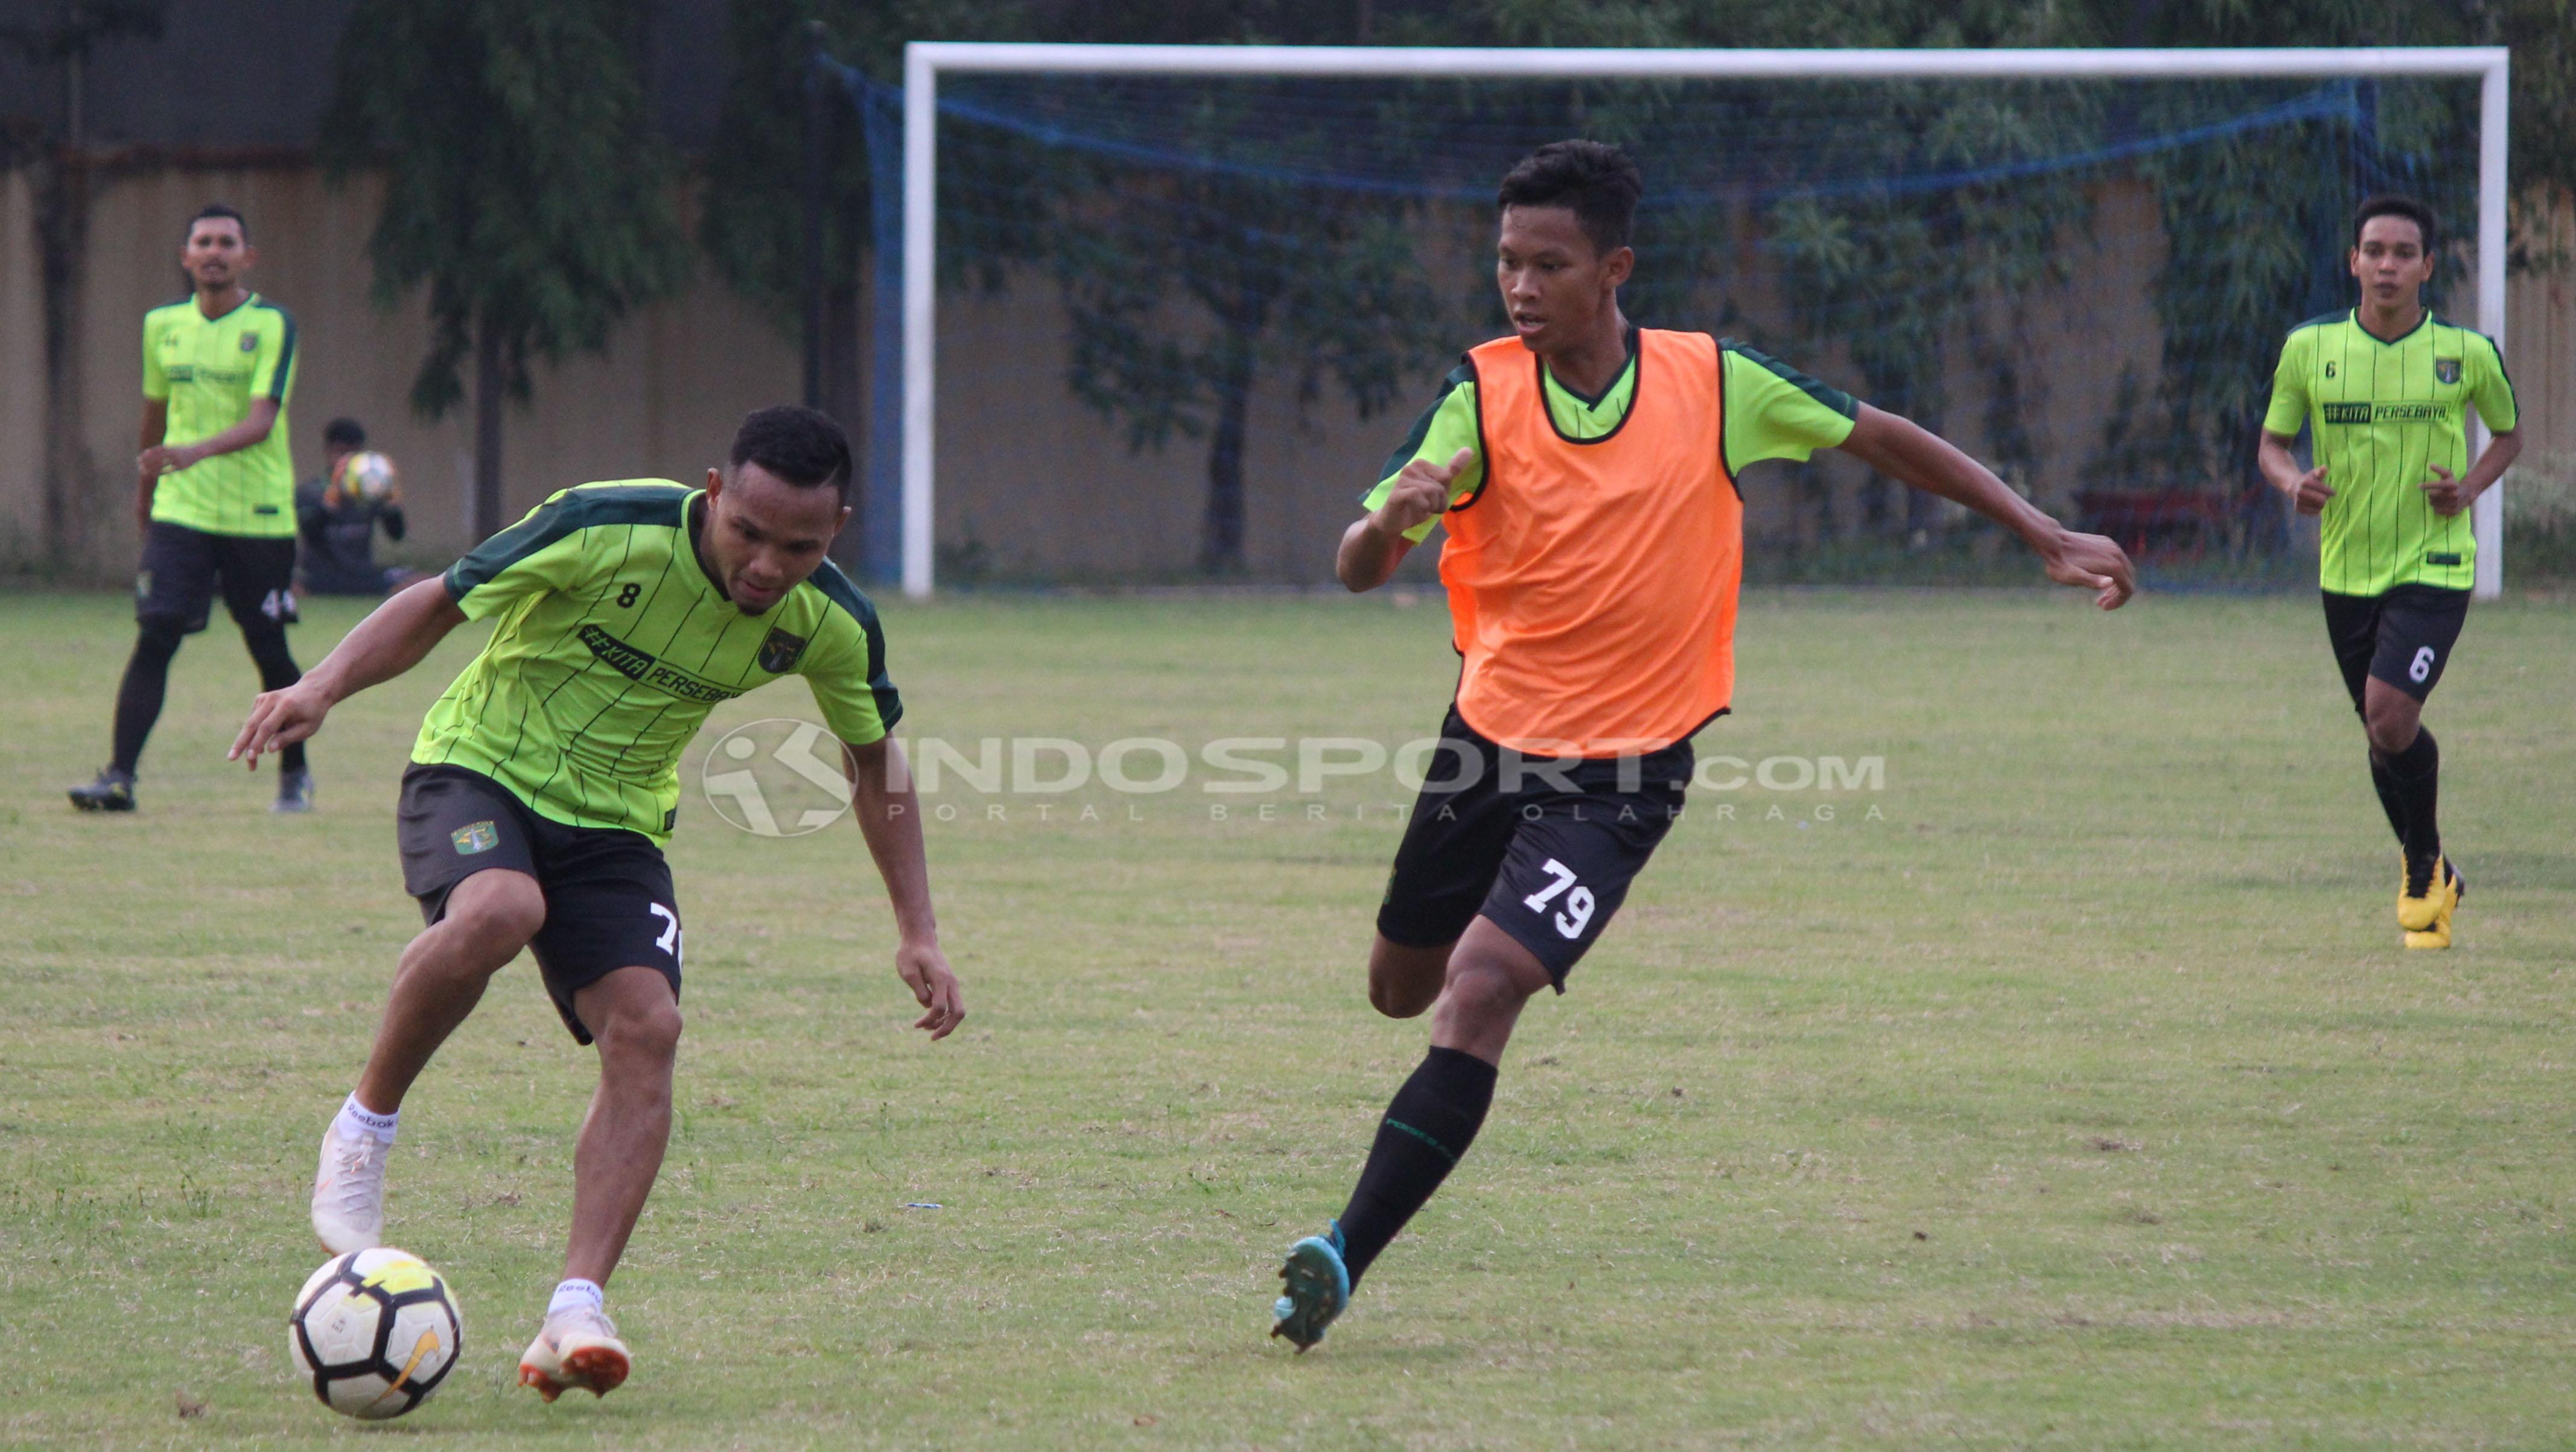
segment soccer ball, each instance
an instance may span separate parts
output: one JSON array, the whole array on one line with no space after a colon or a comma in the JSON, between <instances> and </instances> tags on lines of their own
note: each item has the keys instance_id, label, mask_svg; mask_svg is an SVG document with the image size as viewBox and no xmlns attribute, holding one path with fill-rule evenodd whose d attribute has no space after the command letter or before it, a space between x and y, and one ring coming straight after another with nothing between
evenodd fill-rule
<instances>
[{"instance_id":1,"label":"soccer ball","mask_svg":"<svg viewBox=\"0 0 2576 1452\"><path fill-rule=\"evenodd\" d=\"M398 471L390 457L380 452L362 451L349 456L343 461L337 480L342 499L351 501L380 502L392 497L398 488Z\"/></svg>"},{"instance_id":2,"label":"soccer ball","mask_svg":"<svg viewBox=\"0 0 2576 1452\"><path fill-rule=\"evenodd\" d=\"M336 1257L315 1271L298 1294L290 1318L290 1350L299 1373L309 1378L316 1397L334 1410L364 1420L388 1419L410 1411L434 1393L459 1359L462 1336L460 1312L443 1279L427 1263L397 1248L372 1248Z\"/></svg>"}]
</instances>

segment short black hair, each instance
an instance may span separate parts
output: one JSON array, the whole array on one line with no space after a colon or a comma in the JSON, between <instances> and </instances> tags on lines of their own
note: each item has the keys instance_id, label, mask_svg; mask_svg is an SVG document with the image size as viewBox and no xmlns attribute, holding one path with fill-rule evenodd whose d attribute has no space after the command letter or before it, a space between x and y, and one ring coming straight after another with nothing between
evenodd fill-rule
<instances>
[{"instance_id":1,"label":"short black hair","mask_svg":"<svg viewBox=\"0 0 2576 1452\"><path fill-rule=\"evenodd\" d=\"M2411 196L2390 193L2375 195L2362 202L2353 215L2353 248L2358 249L2363 229L2369 220L2382 216L2395 216L2411 220L2417 225L2423 250L2428 256L2436 249L2438 238L2438 225L2435 213L2429 206Z\"/></svg>"},{"instance_id":2,"label":"short black hair","mask_svg":"<svg viewBox=\"0 0 2576 1452\"><path fill-rule=\"evenodd\" d=\"M733 467L752 462L783 481L801 487L832 487L846 505L853 460L845 432L831 417L819 411L795 405L777 405L749 413L738 430L728 460Z\"/></svg>"},{"instance_id":3,"label":"short black hair","mask_svg":"<svg viewBox=\"0 0 2576 1452\"><path fill-rule=\"evenodd\" d=\"M183 234L183 242L192 237L196 223L210 219L229 219L235 222L245 245L249 240L249 231L246 220L240 211L227 203L211 202L200 209L190 220Z\"/></svg>"},{"instance_id":4,"label":"short black hair","mask_svg":"<svg viewBox=\"0 0 2576 1452\"><path fill-rule=\"evenodd\" d=\"M343 447L354 450L363 449L366 443L366 434L362 425L354 418L340 417L332 420L324 427L323 436L326 447Z\"/></svg>"},{"instance_id":5,"label":"short black hair","mask_svg":"<svg viewBox=\"0 0 2576 1452\"><path fill-rule=\"evenodd\" d=\"M1599 253L1606 255L1630 244L1635 213L1643 191L1642 175L1636 163L1616 146L1578 139L1547 143L1516 164L1502 180L1497 195L1498 210L1517 206L1570 208Z\"/></svg>"}]
</instances>

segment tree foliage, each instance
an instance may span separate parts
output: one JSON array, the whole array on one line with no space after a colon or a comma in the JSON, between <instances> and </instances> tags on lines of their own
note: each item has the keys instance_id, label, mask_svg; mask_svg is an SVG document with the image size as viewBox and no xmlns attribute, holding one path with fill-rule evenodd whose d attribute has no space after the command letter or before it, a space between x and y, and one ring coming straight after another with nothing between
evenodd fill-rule
<instances>
[{"instance_id":1,"label":"tree foliage","mask_svg":"<svg viewBox=\"0 0 2576 1452\"><path fill-rule=\"evenodd\" d=\"M497 529L499 414L503 395L524 399L530 391L530 362L604 347L616 322L686 276L686 250L672 195L673 168L649 122L641 70L643 11L620 0L359 0L340 43L337 84L322 127L322 157L336 180L364 167L382 173L386 197L369 245L377 303L389 309L425 287L433 338L410 391L414 407L436 419L467 395L460 371L473 358L478 429L477 499L490 509L477 526Z\"/></svg>"}]
</instances>

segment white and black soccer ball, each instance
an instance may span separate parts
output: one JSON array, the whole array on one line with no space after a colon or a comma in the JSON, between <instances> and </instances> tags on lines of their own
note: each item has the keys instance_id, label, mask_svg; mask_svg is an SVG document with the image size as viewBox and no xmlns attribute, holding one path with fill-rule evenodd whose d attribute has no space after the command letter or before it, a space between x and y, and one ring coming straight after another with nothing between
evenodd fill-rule
<instances>
[{"instance_id":1,"label":"white and black soccer ball","mask_svg":"<svg viewBox=\"0 0 2576 1452\"><path fill-rule=\"evenodd\" d=\"M397 1417L420 1405L441 1385L461 1355L461 1313L441 1275L417 1257L395 1248L370 1248L334 1258L312 1273L298 1294L290 1318L290 1350L299 1373L309 1379L315 1397L337 1412L369 1421Z\"/></svg>"}]
</instances>

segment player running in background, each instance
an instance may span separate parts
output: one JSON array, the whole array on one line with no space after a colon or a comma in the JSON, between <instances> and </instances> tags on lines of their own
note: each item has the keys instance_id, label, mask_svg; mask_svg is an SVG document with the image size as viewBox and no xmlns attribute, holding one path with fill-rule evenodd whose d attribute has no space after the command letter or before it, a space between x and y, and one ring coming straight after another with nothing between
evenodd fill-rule
<instances>
[{"instance_id":1,"label":"player running in background","mask_svg":"<svg viewBox=\"0 0 2576 1452\"><path fill-rule=\"evenodd\" d=\"M296 369L297 334L292 316L243 285L256 259L240 212L214 203L191 219L180 258L194 294L148 312L143 329L143 411L136 511L143 542L137 593L138 639L122 679L115 709L111 760L91 783L69 789L71 803L84 811L132 811L140 756L163 705L169 667L186 636L205 629L218 585L267 690L278 690L299 679L284 630L297 619L294 578L296 523L287 408ZM300 742L282 753L275 811L309 812L314 788Z\"/></svg>"},{"instance_id":2,"label":"player running in background","mask_svg":"<svg viewBox=\"0 0 2576 1452\"><path fill-rule=\"evenodd\" d=\"M1728 707L1742 541L1739 469L1838 446L1879 471L2003 522L2039 554L2051 579L2093 591L2102 609L2119 607L2133 591L2129 561L2111 540L2068 532L1959 450L1904 419L1867 407L1745 347L1697 333L1635 328L1622 316L1616 294L1635 266L1628 238L1643 179L1616 148L1571 140L1540 148L1501 182L1497 282L1515 334L1472 349L1390 464L1340 545L1336 574L1355 592L1385 583L1408 550L1444 521L1450 534L1440 562L1463 666L1438 756L1412 813L1381 905L1368 970L1370 1002L1386 1015L1410 1018L1436 1006L1428 1055L1390 1103L1347 1206L1326 1232L1289 1249L1272 1332L1306 1349L1321 1338L1373 1261L1466 1153L1488 1112L1502 1054L1526 1000L1564 980L1604 929L1680 810L1694 763L1690 737Z\"/></svg>"},{"instance_id":3,"label":"player running in background","mask_svg":"<svg viewBox=\"0 0 2576 1452\"><path fill-rule=\"evenodd\" d=\"M2432 277L2439 238L2434 213L2412 198L2380 195L2357 209L2349 265L2362 290L2358 307L2299 324L2284 343L2258 452L2268 481L2320 521L2320 582L2329 641L2368 739L2371 779L2402 852L2397 915L2406 948L2447 948L2464 881L2445 856L2436 818L2439 747L2419 720L2464 624L2473 581L2476 545L2467 511L2520 453L2515 395L2495 343L2481 334L2449 325L2426 310L2421 293ZM2473 404L2493 437L2472 468L2468 465L2464 413ZM2302 472L2289 447L2303 425L2311 428L2314 467Z\"/></svg>"},{"instance_id":4,"label":"player running in background","mask_svg":"<svg viewBox=\"0 0 2576 1452\"><path fill-rule=\"evenodd\" d=\"M335 1254L382 1243L384 1171L405 1093L444 1039L471 1013L492 974L529 947L568 1031L599 1050L600 1080L578 1135L573 1222L562 1276L520 1372L549 1402L569 1386L604 1394L626 1379L631 1358L604 1312L604 1290L657 1175L669 1133L684 931L662 846L676 821L680 756L715 705L788 674L803 675L845 753L860 829L894 907L897 971L925 1010L915 1026L943 1039L965 1014L937 937L916 800L890 729L901 714L874 608L824 556L846 517L850 454L840 427L813 410L781 406L752 414L701 491L653 479L565 489L448 570L389 599L296 686L260 696L232 752L248 759L312 735L338 701L408 670L465 620L496 617L490 640L427 715L403 779L398 818L405 882L428 926L404 951L369 1062L324 1137L310 1215L322 1243Z\"/></svg>"}]
</instances>

